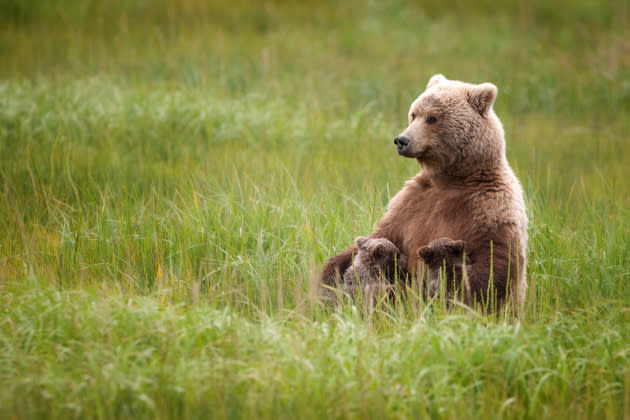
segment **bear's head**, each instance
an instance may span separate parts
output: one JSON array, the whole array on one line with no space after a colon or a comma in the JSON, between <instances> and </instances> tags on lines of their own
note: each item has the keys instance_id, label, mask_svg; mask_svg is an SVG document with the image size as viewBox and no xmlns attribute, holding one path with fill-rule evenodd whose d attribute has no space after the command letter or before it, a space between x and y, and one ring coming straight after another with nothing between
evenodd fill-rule
<instances>
[{"instance_id":1,"label":"bear's head","mask_svg":"<svg viewBox=\"0 0 630 420\"><path fill-rule=\"evenodd\" d=\"M459 240L453 240L449 238L441 238L431 242L428 246L421 247L417 252L422 261L428 266L429 276L429 292L431 297L435 296L439 293L441 282L445 275L445 286L447 291L450 292L458 288L459 284L456 283L467 280L465 276L470 266L465 264L464 250L465 246L465 241Z\"/></svg>"},{"instance_id":2,"label":"bear's head","mask_svg":"<svg viewBox=\"0 0 630 420\"><path fill-rule=\"evenodd\" d=\"M453 240L449 238L441 238L433 241L427 246L423 246L418 250L418 254L429 267L437 267L441 266L444 260L448 264L461 263L463 257L465 245L465 241L461 240Z\"/></svg>"},{"instance_id":3,"label":"bear's head","mask_svg":"<svg viewBox=\"0 0 630 420\"><path fill-rule=\"evenodd\" d=\"M492 109L497 93L497 87L489 82L477 85L447 79L439 73L431 78L426 89L411 105L408 116L408 127L394 140L398 153L402 156L417 159L424 168L439 172L450 173L460 176L466 176L472 170L482 170L495 167L498 162L505 158L505 145L502 125Z\"/></svg>"},{"instance_id":4,"label":"bear's head","mask_svg":"<svg viewBox=\"0 0 630 420\"><path fill-rule=\"evenodd\" d=\"M356 257L357 261L356 264L362 264L374 269L386 270L394 267L394 265L399 263L401 258L401 254L398 248L390 241L384 238L371 238L360 236L355 239L355 243L359 251Z\"/></svg>"},{"instance_id":5,"label":"bear's head","mask_svg":"<svg viewBox=\"0 0 630 420\"><path fill-rule=\"evenodd\" d=\"M346 271L343 278L344 288L344 292L351 296L355 296L358 290L363 289L363 292L374 293L374 287L382 291L391 291L392 284L404 277L408 261L407 259L392 242L384 238L371 238L360 236L355 239L355 243L358 249L352 264Z\"/></svg>"}]
</instances>

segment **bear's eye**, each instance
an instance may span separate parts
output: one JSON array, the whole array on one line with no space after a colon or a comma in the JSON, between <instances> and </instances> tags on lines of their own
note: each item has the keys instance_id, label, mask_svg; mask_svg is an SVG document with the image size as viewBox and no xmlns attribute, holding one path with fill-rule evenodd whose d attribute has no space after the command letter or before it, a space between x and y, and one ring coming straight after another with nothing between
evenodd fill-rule
<instances>
[{"instance_id":1,"label":"bear's eye","mask_svg":"<svg viewBox=\"0 0 630 420\"><path fill-rule=\"evenodd\" d=\"M434 124L437 120L437 118L433 116L429 116L426 120L427 124Z\"/></svg>"},{"instance_id":2,"label":"bear's eye","mask_svg":"<svg viewBox=\"0 0 630 420\"><path fill-rule=\"evenodd\" d=\"M384 254L384 250L382 246L377 246L374 250L373 254L374 258L379 258L383 256Z\"/></svg>"}]
</instances>

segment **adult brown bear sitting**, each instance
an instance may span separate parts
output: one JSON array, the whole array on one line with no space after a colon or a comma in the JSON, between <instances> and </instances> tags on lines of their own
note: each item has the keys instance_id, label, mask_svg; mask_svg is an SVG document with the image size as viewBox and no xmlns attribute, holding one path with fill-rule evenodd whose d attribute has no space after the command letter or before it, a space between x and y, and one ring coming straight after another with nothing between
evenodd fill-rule
<instances>
[{"instance_id":1,"label":"adult brown bear sitting","mask_svg":"<svg viewBox=\"0 0 630 420\"><path fill-rule=\"evenodd\" d=\"M492 108L498 90L491 82L478 85L448 80L443 75L435 75L430 80L425 91L411 105L408 117L409 126L393 140L400 156L417 159L422 168L390 201L385 214L368 237L389 239L408 259L408 271L417 273L426 272L421 265L418 250L437 239L446 238L465 241L469 283L472 302L490 312L499 311L508 301L515 314L522 306L527 290L526 273L527 218L521 185L507 162L503 127ZM324 290L340 286L342 276L350 265L358 248L354 245L325 262L321 275Z\"/></svg>"}]
</instances>

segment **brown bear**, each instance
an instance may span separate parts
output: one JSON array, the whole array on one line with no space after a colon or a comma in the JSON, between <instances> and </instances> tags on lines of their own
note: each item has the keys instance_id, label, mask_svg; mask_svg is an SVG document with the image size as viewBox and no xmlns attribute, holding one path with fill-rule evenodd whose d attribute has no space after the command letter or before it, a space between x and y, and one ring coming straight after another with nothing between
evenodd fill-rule
<instances>
[{"instance_id":1,"label":"brown bear","mask_svg":"<svg viewBox=\"0 0 630 420\"><path fill-rule=\"evenodd\" d=\"M408 264L407 259L392 242L384 238L369 238L360 236L355 239L355 244L357 248L357 252L350 267L346 269L343 278L343 289L346 294L354 298L361 289L364 293L364 299L371 300L378 294L387 294L395 283L406 279L406 268Z\"/></svg>"},{"instance_id":2,"label":"brown bear","mask_svg":"<svg viewBox=\"0 0 630 420\"><path fill-rule=\"evenodd\" d=\"M443 289L448 299L458 298L466 303L470 305L470 286L468 283L468 272L471 266L466 263L464 252L465 242L461 240L455 241L449 238L441 238L433 241L427 246L421 247L418 251L419 256L425 265L425 276L428 280L428 294L430 298L438 297Z\"/></svg>"},{"instance_id":3,"label":"brown bear","mask_svg":"<svg viewBox=\"0 0 630 420\"><path fill-rule=\"evenodd\" d=\"M503 127L492 107L497 94L497 87L489 82L477 85L447 79L441 75L435 75L430 80L425 91L412 103L408 116L408 126L394 141L398 154L418 161L422 168L389 202L386 212L369 237L374 238L388 238L408 259L408 271L418 273L419 249L437 239L446 237L465 241L467 262L471 264L468 277L472 302L491 312L499 311L507 302L515 315L522 305L527 288L526 275L527 218L522 188L506 159ZM325 290L340 285L341 277L352 263L352 257L358 250L355 244L326 262L320 277Z\"/></svg>"}]
</instances>

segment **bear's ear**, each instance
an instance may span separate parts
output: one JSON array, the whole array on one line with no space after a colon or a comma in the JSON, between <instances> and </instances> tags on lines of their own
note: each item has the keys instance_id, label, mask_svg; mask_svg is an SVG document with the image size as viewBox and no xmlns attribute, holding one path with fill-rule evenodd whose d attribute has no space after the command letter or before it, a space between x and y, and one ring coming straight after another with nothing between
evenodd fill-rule
<instances>
[{"instance_id":1,"label":"bear's ear","mask_svg":"<svg viewBox=\"0 0 630 420\"><path fill-rule=\"evenodd\" d=\"M448 80L441 74L437 74L433 76L432 76L427 85L427 89L439 83Z\"/></svg>"},{"instance_id":2,"label":"bear's ear","mask_svg":"<svg viewBox=\"0 0 630 420\"><path fill-rule=\"evenodd\" d=\"M423 246L418 250L418 254L421 259L427 264L430 264L434 256L434 249L428 246Z\"/></svg>"},{"instance_id":3,"label":"bear's ear","mask_svg":"<svg viewBox=\"0 0 630 420\"><path fill-rule=\"evenodd\" d=\"M479 114L485 117L495 101L497 94L497 87L491 83L485 83L473 86L468 93L468 102Z\"/></svg>"},{"instance_id":4,"label":"bear's ear","mask_svg":"<svg viewBox=\"0 0 630 420\"><path fill-rule=\"evenodd\" d=\"M361 250L365 250L366 246L366 245L369 240L367 237L360 236L355 239L355 243L357 247Z\"/></svg>"}]
</instances>

